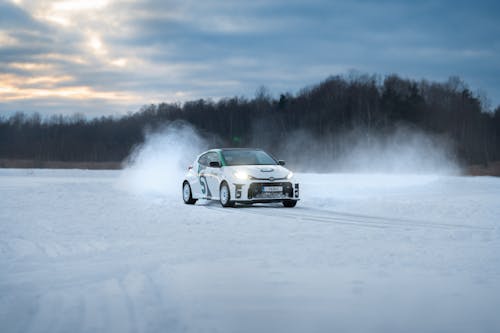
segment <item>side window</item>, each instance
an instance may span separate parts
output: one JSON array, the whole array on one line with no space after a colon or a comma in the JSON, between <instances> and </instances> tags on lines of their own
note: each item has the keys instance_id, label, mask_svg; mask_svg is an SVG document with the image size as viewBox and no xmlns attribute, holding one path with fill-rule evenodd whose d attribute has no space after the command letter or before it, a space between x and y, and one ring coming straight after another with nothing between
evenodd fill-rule
<instances>
[{"instance_id":1,"label":"side window","mask_svg":"<svg viewBox=\"0 0 500 333\"><path fill-rule=\"evenodd\" d=\"M204 166L208 166L209 164L208 157L209 153L205 154L201 156L200 157L198 161L198 163Z\"/></svg>"},{"instance_id":2,"label":"side window","mask_svg":"<svg viewBox=\"0 0 500 333\"><path fill-rule=\"evenodd\" d=\"M220 160L218 154L214 152L211 152L207 154L208 159L207 164L209 164L211 162L215 161L220 162Z\"/></svg>"}]
</instances>

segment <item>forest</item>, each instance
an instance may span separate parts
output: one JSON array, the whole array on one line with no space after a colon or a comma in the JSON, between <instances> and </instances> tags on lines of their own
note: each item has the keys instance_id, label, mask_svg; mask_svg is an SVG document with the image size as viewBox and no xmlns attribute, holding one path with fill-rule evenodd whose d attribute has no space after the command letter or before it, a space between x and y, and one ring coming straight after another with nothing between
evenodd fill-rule
<instances>
[{"instance_id":1,"label":"forest","mask_svg":"<svg viewBox=\"0 0 500 333\"><path fill-rule=\"evenodd\" d=\"M144 141L147 131L153 131L168 123L179 121L191 124L207 139L211 146L240 147L252 146L265 148L272 152L276 152L283 148L283 144L298 137L302 140L310 140L315 153L334 158L343 151L350 149L350 140L345 139L354 136L388 136L402 126L445 139L452 143L453 150L459 160L466 165L478 164L485 165L500 160L500 105L492 110L485 97L472 92L460 78L452 77L445 82L419 81L394 75L386 76L359 74L346 76L331 76L318 84L306 87L296 93L284 93L274 98L265 87L259 88L253 98L234 97L217 100L202 99L179 103L164 103L143 106L139 111L121 116L106 116L88 119L83 114L62 115L45 117L37 113L33 114L18 113L0 118L0 159L78 162L121 162L128 156L133 148Z\"/></svg>"}]
</instances>

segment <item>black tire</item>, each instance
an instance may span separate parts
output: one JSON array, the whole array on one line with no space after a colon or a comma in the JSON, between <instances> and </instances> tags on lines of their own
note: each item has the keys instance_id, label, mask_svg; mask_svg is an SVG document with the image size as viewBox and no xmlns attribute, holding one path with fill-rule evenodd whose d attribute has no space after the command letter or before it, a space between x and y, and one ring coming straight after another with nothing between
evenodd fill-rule
<instances>
[{"instance_id":1,"label":"black tire","mask_svg":"<svg viewBox=\"0 0 500 333\"><path fill-rule=\"evenodd\" d=\"M297 200L285 200L281 203L283 203L284 207L291 208L295 207L297 203Z\"/></svg>"},{"instance_id":2,"label":"black tire","mask_svg":"<svg viewBox=\"0 0 500 333\"><path fill-rule=\"evenodd\" d=\"M219 195L219 199L222 206L226 208L229 207L233 207L235 206L235 202L231 200L230 190L229 187L226 182L223 182L220 187Z\"/></svg>"},{"instance_id":3,"label":"black tire","mask_svg":"<svg viewBox=\"0 0 500 333\"><path fill-rule=\"evenodd\" d=\"M192 205L196 203L197 199L193 199L190 185L186 180L183 184L183 200L185 204L187 204Z\"/></svg>"}]
</instances>

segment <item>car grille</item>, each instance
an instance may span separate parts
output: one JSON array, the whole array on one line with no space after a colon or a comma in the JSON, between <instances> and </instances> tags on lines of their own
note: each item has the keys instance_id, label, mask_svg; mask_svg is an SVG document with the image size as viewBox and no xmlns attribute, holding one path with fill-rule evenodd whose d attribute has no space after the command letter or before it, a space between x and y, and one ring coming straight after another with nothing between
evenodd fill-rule
<instances>
[{"instance_id":1,"label":"car grille","mask_svg":"<svg viewBox=\"0 0 500 333\"><path fill-rule=\"evenodd\" d=\"M260 182L255 183L251 183L248 190L248 199L276 199L289 198L293 197L293 188L292 183L288 182L265 182L267 183ZM263 186L280 186L284 189L280 192L263 192L262 189Z\"/></svg>"}]
</instances>

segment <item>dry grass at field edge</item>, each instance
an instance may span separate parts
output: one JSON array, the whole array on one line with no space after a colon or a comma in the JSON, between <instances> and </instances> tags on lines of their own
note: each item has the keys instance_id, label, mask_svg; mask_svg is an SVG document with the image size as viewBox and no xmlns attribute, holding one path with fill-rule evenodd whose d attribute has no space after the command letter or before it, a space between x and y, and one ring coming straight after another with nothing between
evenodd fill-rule
<instances>
[{"instance_id":1,"label":"dry grass at field edge","mask_svg":"<svg viewBox=\"0 0 500 333\"><path fill-rule=\"evenodd\" d=\"M105 170L107 169L112 170L122 169L122 162L80 162L58 161L42 161L34 160L12 159L0 159L0 168L31 168L54 169L82 169ZM500 161L496 161L488 164L487 166L483 165L472 165L467 168L465 174L473 176L500 176Z\"/></svg>"},{"instance_id":2,"label":"dry grass at field edge","mask_svg":"<svg viewBox=\"0 0 500 333\"><path fill-rule=\"evenodd\" d=\"M87 169L104 170L109 169L113 170L122 168L121 162L80 162L58 161L45 161L33 160L11 159L0 159L0 168L31 168L54 169Z\"/></svg>"}]
</instances>

